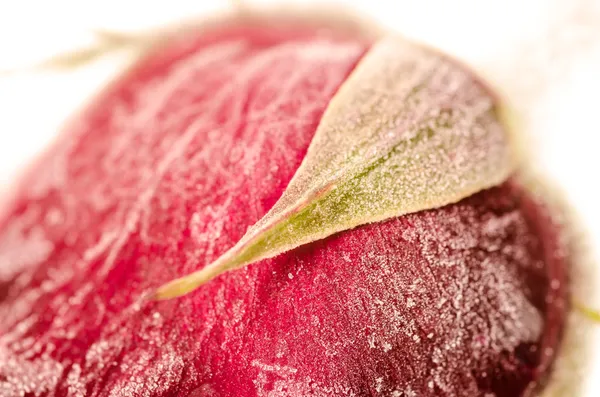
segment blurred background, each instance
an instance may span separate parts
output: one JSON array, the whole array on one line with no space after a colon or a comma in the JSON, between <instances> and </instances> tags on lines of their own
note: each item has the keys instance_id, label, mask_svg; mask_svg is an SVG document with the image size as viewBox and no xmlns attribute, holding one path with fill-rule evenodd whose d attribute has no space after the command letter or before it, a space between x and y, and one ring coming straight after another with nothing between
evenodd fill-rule
<instances>
[{"instance_id":1,"label":"blurred background","mask_svg":"<svg viewBox=\"0 0 600 397\"><path fill-rule=\"evenodd\" d=\"M469 0L373 1L349 0L333 3L329 8L351 8L403 34L442 49L461 59L484 75L505 97L521 118L520 126L527 134L527 144L533 152L532 163L550 177L560 188L584 220L594 247L600 247L600 199L597 174L600 169L598 111L600 87L600 0L515 0L493 1ZM22 0L0 2L0 202L22 168L52 140L70 114L83 106L93 93L103 86L131 60L134 54L130 49L116 51L84 67L66 71L42 70L31 71L29 67L53 55L98 45L96 30L141 33L200 18L207 14L234 7L267 7L275 3L306 7L323 1L198 1L170 0L166 2L131 1ZM590 378L590 396L600 395L600 362Z\"/></svg>"}]
</instances>

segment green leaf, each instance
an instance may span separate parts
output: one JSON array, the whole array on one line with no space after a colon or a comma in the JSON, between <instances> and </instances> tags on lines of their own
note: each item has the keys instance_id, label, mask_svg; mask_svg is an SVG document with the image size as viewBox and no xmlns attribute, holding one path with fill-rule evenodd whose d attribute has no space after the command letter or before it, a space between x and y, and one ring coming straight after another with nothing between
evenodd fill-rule
<instances>
[{"instance_id":1,"label":"green leaf","mask_svg":"<svg viewBox=\"0 0 600 397\"><path fill-rule=\"evenodd\" d=\"M365 56L329 104L303 162L280 199L266 215L250 228L240 241L213 263L196 272L163 285L155 291L154 299L168 299L186 294L224 272L241 267L357 226L453 203L505 180L514 168L508 135L499 120L495 99L471 72L441 54L397 37L386 37L377 42Z\"/></svg>"},{"instance_id":2,"label":"green leaf","mask_svg":"<svg viewBox=\"0 0 600 397\"><path fill-rule=\"evenodd\" d=\"M600 324L600 312L589 307L577 301L573 301L573 304L574 308L589 320L595 323Z\"/></svg>"},{"instance_id":3,"label":"green leaf","mask_svg":"<svg viewBox=\"0 0 600 397\"><path fill-rule=\"evenodd\" d=\"M0 76L4 75L8 75L19 72L36 71L46 71L50 70L59 71L67 71L79 68L92 63L110 54L125 50L133 50L139 53L155 44L160 36L154 35L149 32L137 35L103 30L98 30L94 32L97 41L87 47L79 48L63 53L57 54L49 58L24 68L13 70L0 70Z\"/></svg>"}]
</instances>

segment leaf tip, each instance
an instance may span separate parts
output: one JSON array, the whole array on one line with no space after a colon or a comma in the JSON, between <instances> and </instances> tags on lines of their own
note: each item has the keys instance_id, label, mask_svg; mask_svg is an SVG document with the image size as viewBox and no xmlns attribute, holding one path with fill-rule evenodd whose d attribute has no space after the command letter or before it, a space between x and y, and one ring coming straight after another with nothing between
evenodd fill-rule
<instances>
[{"instance_id":1,"label":"leaf tip","mask_svg":"<svg viewBox=\"0 0 600 397\"><path fill-rule=\"evenodd\" d=\"M157 288L152 295L151 299L158 301L166 300L183 296L193 291L222 273L228 269L221 267L218 261L200 270L183 277L171 281Z\"/></svg>"},{"instance_id":2,"label":"leaf tip","mask_svg":"<svg viewBox=\"0 0 600 397\"><path fill-rule=\"evenodd\" d=\"M574 308L585 317L593 322L597 324L600 324L600 312L589 307L577 301L574 301L573 304Z\"/></svg>"},{"instance_id":3,"label":"leaf tip","mask_svg":"<svg viewBox=\"0 0 600 397\"><path fill-rule=\"evenodd\" d=\"M179 297L184 295L190 292L195 289L198 285L191 282L187 276L182 278L176 279L162 285L154 291L151 296L151 300L159 301L166 300Z\"/></svg>"}]
</instances>

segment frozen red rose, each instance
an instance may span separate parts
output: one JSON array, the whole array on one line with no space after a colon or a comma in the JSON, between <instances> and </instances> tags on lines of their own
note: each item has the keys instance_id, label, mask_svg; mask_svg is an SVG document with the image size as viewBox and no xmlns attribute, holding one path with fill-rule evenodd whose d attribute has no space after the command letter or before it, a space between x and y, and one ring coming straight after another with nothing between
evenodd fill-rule
<instances>
[{"instance_id":1,"label":"frozen red rose","mask_svg":"<svg viewBox=\"0 0 600 397\"><path fill-rule=\"evenodd\" d=\"M560 341L566 307L567 260L549 210L513 180L443 208L420 212L343 232L219 277L184 298L160 302L143 300L148 292L170 280L207 265L233 245L275 204L302 160L329 101L372 43L354 31L295 23L252 24L238 22L178 36L155 50L97 97L70 125L53 147L30 169L0 225L0 396L324 396L518 396L542 388Z\"/></svg>"}]
</instances>

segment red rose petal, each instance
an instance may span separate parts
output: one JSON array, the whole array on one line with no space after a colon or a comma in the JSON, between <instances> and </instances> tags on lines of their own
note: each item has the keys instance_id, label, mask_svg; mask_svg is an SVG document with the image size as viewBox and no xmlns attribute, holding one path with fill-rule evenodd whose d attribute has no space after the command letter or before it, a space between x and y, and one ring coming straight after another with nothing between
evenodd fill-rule
<instances>
[{"instance_id":1,"label":"red rose petal","mask_svg":"<svg viewBox=\"0 0 600 397\"><path fill-rule=\"evenodd\" d=\"M486 396L515 396L542 380L559 340L564 314L566 270L555 227L545 209L512 183L481 193L455 205L357 228L222 276L185 298L163 302L143 302L144 293L167 281L210 263L238 240L278 199L303 157L327 103L368 47L368 42L324 29L248 25L214 30L179 39L156 51L103 93L81 116L26 177L18 200L0 226L0 395L107 396Z\"/></svg>"}]
</instances>

